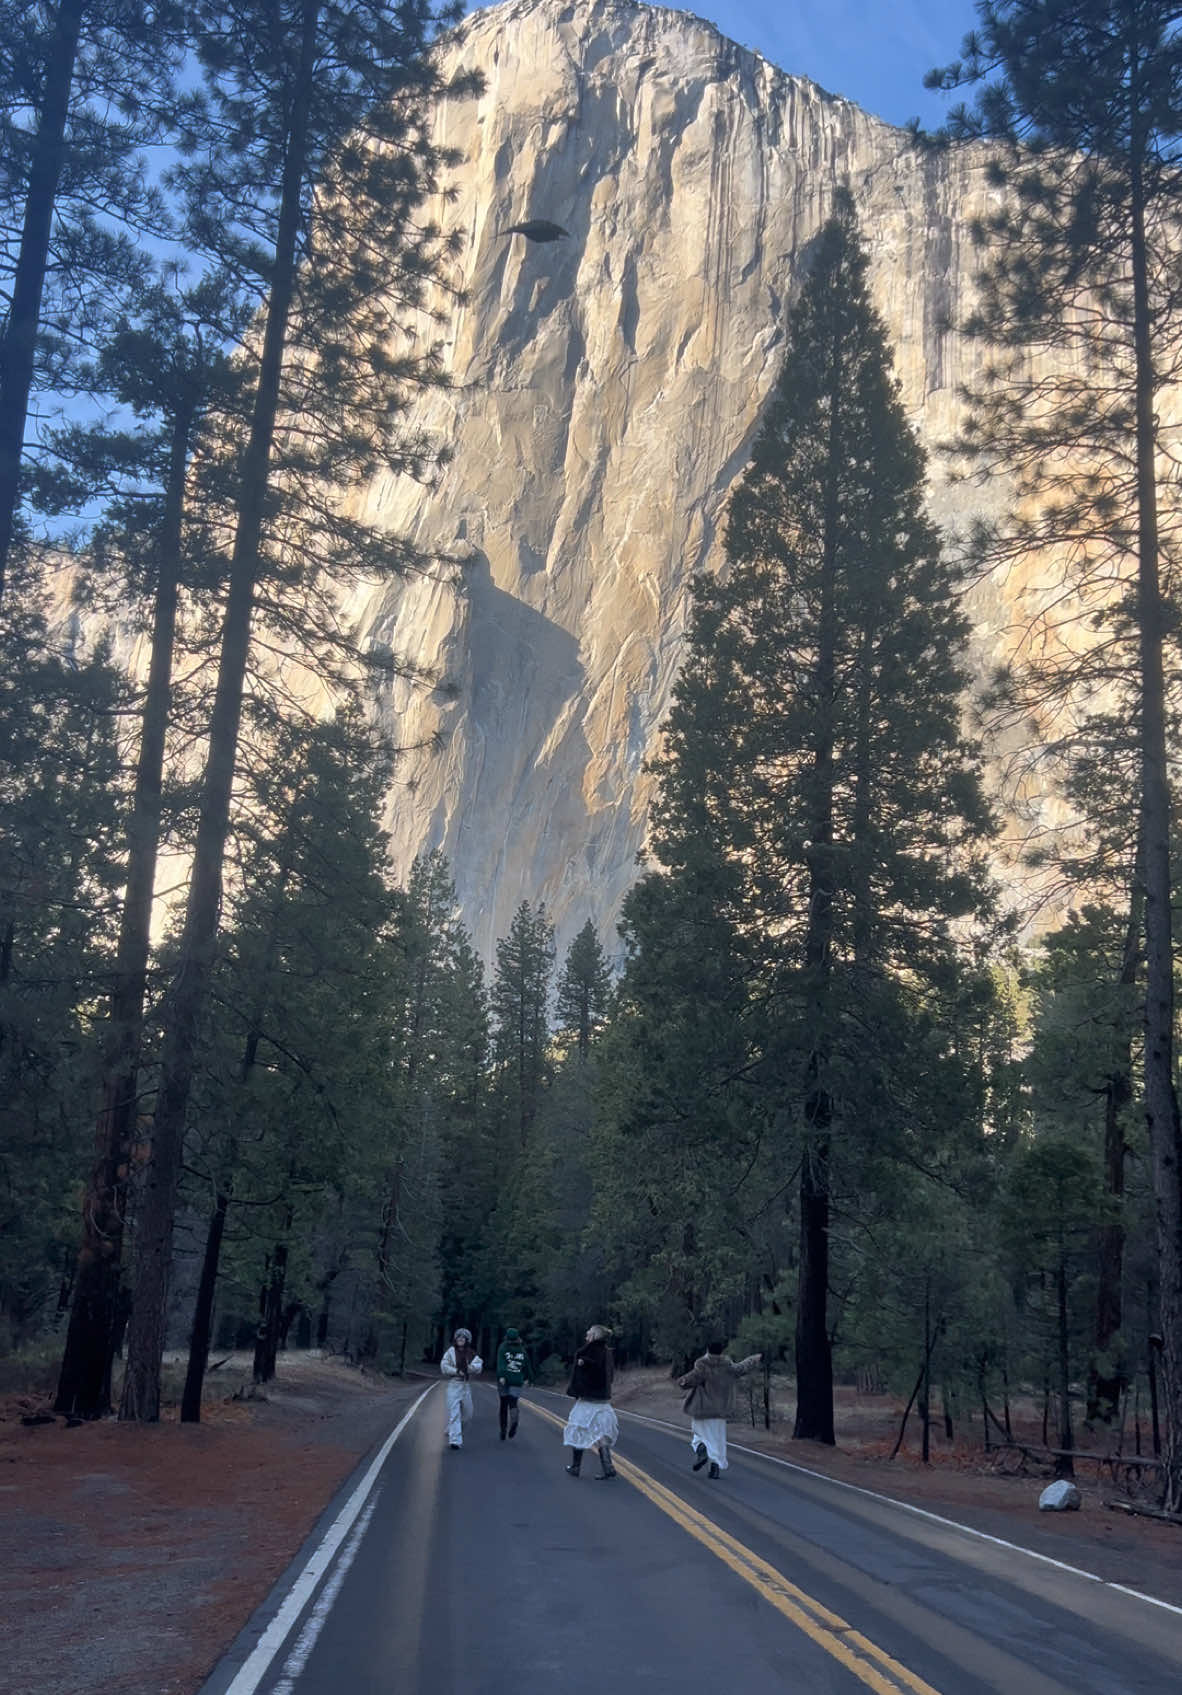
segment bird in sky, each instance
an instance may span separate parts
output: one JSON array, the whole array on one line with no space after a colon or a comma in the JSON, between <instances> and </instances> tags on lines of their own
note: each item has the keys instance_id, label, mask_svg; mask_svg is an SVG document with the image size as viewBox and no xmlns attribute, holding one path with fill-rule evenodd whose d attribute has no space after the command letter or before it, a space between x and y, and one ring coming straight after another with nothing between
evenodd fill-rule
<instances>
[{"instance_id":1,"label":"bird in sky","mask_svg":"<svg viewBox=\"0 0 1182 1695\"><path fill-rule=\"evenodd\" d=\"M507 236L518 232L532 242L545 243L568 237L569 233L566 229L554 222L543 219L532 219L509 226L504 230L498 232L499 236Z\"/></svg>"}]
</instances>

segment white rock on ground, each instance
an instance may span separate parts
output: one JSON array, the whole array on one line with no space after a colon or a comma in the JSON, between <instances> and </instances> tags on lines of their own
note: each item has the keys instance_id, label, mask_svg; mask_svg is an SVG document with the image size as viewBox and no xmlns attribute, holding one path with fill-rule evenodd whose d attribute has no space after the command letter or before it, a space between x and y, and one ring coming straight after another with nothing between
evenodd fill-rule
<instances>
[{"instance_id":1,"label":"white rock on ground","mask_svg":"<svg viewBox=\"0 0 1182 1695\"><path fill-rule=\"evenodd\" d=\"M1057 1511L1080 1510L1082 1503L1078 1488L1068 1479L1058 1479L1047 1486L1040 1495L1038 1505L1040 1511Z\"/></svg>"}]
</instances>

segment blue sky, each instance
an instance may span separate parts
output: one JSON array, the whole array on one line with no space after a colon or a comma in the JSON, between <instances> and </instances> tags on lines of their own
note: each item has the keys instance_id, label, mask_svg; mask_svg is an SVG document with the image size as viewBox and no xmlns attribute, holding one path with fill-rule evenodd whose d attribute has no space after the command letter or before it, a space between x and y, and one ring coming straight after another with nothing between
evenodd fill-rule
<instances>
[{"instance_id":1,"label":"blue sky","mask_svg":"<svg viewBox=\"0 0 1182 1695\"><path fill-rule=\"evenodd\" d=\"M923 74L958 57L961 40L977 19L973 0L705 0L681 7L709 20L730 38L757 51L789 73L809 77L832 93L845 95L871 113L899 125L918 115L927 127L937 127L954 101L923 89Z\"/></svg>"}]
</instances>

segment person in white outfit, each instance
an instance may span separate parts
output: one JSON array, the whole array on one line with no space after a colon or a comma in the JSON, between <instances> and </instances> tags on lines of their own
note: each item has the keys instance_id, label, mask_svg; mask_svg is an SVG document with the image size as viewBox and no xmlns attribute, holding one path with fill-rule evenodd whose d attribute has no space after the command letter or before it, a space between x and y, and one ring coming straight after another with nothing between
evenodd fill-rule
<instances>
[{"instance_id":1,"label":"person in white outfit","mask_svg":"<svg viewBox=\"0 0 1182 1695\"><path fill-rule=\"evenodd\" d=\"M472 1346L472 1336L467 1328L458 1328L455 1333L452 1346L446 1350L440 1363L441 1374L446 1378L447 1428L449 1447L454 1450L462 1447L462 1427L464 1419L472 1417L473 1403L469 1380L482 1372L483 1362Z\"/></svg>"},{"instance_id":2,"label":"person in white outfit","mask_svg":"<svg viewBox=\"0 0 1182 1695\"><path fill-rule=\"evenodd\" d=\"M762 1362L762 1354L752 1355L737 1363L725 1354L723 1341L709 1343L707 1352L696 1361L691 1371L679 1379L679 1387L689 1390L682 1409L691 1414L691 1443L694 1453L693 1470L698 1471L709 1462L708 1478L717 1479L728 1466L726 1447L726 1423L734 1410L737 1380Z\"/></svg>"}]
</instances>

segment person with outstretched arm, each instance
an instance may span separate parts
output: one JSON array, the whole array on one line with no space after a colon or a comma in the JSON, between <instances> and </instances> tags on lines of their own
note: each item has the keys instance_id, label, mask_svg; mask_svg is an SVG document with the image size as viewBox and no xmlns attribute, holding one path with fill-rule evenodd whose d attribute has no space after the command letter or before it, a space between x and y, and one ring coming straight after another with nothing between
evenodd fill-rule
<instances>
[{"instance_id":1,"label":"person with outstretched arm","mask_svg":"<svg viewBox=\"0 0 1182 1695\"><path fill-rule=\"evenodd\" d=\"M692 1469L696 1472L709 1462L708 1478L716 1480L727 1467L726 1430L727 1419L734 1413L737 1381L762 1362L763 1354L757 1353L736 1363L725 1352L725 1342L713 1341L708 1344L707 1352L696 1361L691 1371L679 1379L679 1387L689 1390L682 1408L691 1415L691 1444L694 1454Z\"/></svg>"}]
</instances>

